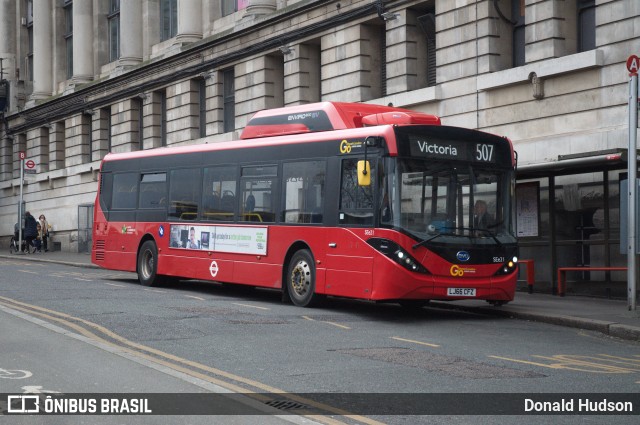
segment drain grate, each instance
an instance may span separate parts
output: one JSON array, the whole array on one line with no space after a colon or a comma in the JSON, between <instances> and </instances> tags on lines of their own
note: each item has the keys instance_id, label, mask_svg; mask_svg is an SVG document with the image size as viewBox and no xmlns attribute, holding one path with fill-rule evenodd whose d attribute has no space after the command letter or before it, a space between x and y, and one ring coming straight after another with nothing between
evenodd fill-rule
<instances>
[{"instance_id":1,"label":"drain grate","mask_svg":"<svg viewBox=\"0 0 640 425\"><path fill-rule=\"evenodd\" d=\"M282 410L308 409L309 407L301 403L288 400L271 400L264 403L277 409Z\"/></svg>"}]
</instances>

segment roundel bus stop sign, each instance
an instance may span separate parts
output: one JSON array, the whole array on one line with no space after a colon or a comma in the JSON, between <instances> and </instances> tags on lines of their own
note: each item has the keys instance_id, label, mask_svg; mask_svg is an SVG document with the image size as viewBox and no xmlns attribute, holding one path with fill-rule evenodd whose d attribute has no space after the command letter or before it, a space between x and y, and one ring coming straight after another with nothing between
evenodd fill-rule
<instances>
[{"instance_id":1,"label":"roundel bus stop sign","mask_svg":"<svg viewBox=\"0 0 640 425\"><path fill-rule=\"evenodd\" d=\"M36 173L36 162L30 159L25 161L25 167L24 169L25 173L29 173L32 174Z\"/></svg>"}]
</instances>

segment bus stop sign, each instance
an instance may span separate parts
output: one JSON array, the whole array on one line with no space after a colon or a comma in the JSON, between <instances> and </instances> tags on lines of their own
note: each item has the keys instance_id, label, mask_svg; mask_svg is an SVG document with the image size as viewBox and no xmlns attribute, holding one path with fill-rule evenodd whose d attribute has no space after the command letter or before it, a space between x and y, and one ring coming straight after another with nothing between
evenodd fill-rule
<instances>
[{"instance_id":1,"label":"bus stop sign","mask_svg":"<svg viewBox=\"0 0 640 425\"><path fill-rule=\"evenodd\" d=\"M630 74L634 75L635 74L636 76L640 68L640 59L639 57L635 55L631 55L627 60L626 65L628 70Z\"/></svg>"},{"instance_id":2,"label":"bus stop sign","mask_svg":"<svg viewBox=\"0 0 640 425\"><path fill-rule=\"evenodd\" d=\"M31 160L27 160L26 162L25 160L25 173L36 173L36 165L35 161Z\"/></svg>"}]
</instances>

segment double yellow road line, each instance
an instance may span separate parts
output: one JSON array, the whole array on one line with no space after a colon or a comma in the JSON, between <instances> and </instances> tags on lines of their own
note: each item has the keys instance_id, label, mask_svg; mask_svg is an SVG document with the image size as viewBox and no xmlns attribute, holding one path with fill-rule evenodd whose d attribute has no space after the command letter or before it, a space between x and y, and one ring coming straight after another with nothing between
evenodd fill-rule
<instances>
[{"instance_id":1,"label":"double yellow road line","mask_svg":"<svg viewBox=\"0 0 640 425\"><path fill-rule=\"evenodd\" d=\"M0 305L7 309L19 311L27 315L39 318L49 323L56 323L63 327L71 330L95 342L103 344L127 355L153 363L218 386L232 392L245 394L260 402L265 403L273 399L268 394L276 394L290 400L322 411L329 415L338 415L350 419L349 424L353 422L374 425L382 424L380 422L302 397L251 379L246 378L209 366L161 351L129 340L98 324L64 313L37 306L0 296ZM324 424L334 425L346 423L327 416L313 414L307 416L300 411L300 415Z\"/></svg>"}]
</instances>

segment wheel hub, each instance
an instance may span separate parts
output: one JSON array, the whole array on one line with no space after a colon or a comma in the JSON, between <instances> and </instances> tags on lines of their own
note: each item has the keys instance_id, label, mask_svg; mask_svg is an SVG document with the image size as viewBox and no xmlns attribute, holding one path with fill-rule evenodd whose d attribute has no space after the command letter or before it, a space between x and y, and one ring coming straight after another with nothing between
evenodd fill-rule
<instances>
[{"instance_id":1,"label":"wheel hub","mask_svg":"<svg viewBox=\"0 0 640 425\"><path fill-rule=\"evenodd\" d=\"M304 295L307 291L310 286L310 268L308 264L304 261L300 261L293 269L291 273L291 279L292 287L297 295Z\"/></svg>"}]
</instances>

